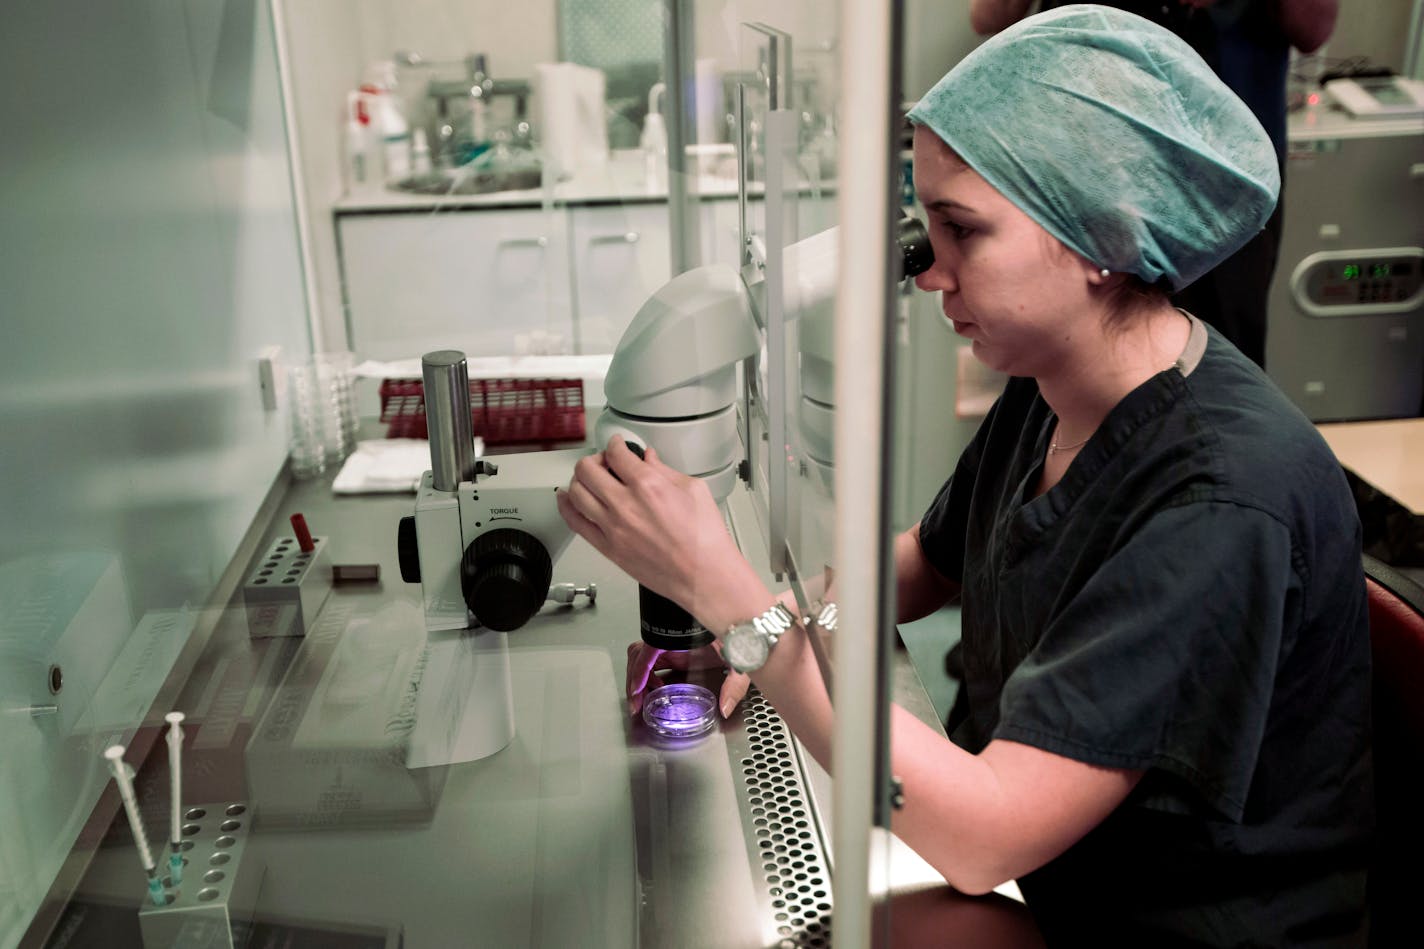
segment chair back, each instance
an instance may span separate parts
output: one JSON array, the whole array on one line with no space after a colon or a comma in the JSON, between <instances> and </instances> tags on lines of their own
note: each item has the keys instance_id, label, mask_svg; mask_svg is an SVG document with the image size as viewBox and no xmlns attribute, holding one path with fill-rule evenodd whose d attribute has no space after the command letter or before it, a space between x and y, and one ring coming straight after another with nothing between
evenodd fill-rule
<instances>
[{"instance_id":1,"label":"chair back","mask_svg":"<svg viewBox=\"0 0 1424 949\"><path fill-rule=\"evenodd\" d=\"M1424 586L1367 554L1364 558L1372 651L1374 756L1377 820L1376 844L1370 886L1372 945L1386 945L1400 933L1412 931L1424 876L1424 766Z\"/></svg>"}]
</instances>

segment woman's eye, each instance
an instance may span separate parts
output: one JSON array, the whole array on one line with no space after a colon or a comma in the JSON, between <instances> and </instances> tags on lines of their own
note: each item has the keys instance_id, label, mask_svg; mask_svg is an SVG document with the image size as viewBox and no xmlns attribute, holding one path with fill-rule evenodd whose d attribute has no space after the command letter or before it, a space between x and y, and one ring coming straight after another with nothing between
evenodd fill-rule
<instances>
[{"instance_id":1,"label":"woman's eye","mask_svg":"<svg viewBox=\"0 0 1424 949\"><path fill-rule=\"evenodd\" d=\"M963 225L951 220L946 219L940 222L943 227L947 230L954 239L959 240L963 240L974 232L974 228Z\"/></svg>"}]
</instances>

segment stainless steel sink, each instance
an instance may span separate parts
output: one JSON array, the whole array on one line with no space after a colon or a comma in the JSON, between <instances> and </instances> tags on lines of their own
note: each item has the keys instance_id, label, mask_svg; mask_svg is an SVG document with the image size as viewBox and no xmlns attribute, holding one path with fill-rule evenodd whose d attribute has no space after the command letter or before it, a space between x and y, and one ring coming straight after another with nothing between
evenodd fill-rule
<instances>
[{"instance_id":1,"label":"stainless steel sink","mask_svg":"<svg viewBox=\"0 0 1424 949\"><path fill-rule=\"evenodd\" d=\"M512 169L484 169L473 171L466 169L456 169L437 171L410 177L391 183L390 188L404 192L433 195L458 195L485 194L505 191L535 189L541 186L542 174L540 168L516 168Z\"/></svg>"}]
</instances>

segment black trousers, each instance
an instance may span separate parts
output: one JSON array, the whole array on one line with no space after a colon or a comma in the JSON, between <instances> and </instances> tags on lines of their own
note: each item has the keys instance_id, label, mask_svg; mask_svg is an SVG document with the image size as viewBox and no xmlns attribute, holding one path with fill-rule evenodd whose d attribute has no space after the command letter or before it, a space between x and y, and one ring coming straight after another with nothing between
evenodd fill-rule
<instances>
[{"instance_id":1,"label":"black trousers","mask_svg":"<svg viewBox=\"0 0 1424 949\"><path fill-rule=\"evenodd\" d=\"M1277 206L1261 232L1243 247L1212 270L1174 295L1172 303L1212 325L1257 365L1264 367L1265 361L1268 296L1279 253L1282 224L1282 201L1278 201Z\"/></svg>"}]
</instances>

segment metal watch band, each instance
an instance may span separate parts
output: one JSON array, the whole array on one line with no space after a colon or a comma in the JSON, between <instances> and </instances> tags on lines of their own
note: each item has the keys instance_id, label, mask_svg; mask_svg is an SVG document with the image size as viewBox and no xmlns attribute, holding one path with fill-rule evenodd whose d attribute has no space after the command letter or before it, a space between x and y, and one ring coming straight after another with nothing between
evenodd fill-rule
<instances>
[{"instance_id":1,"label":"metal watch band","mask_svg":"<svg viewBox=\"0 0 1424 949\"><path fill-rule=\"evenodd\" d=\"M796 617L787 610L782 604L778 602L761 614L750 621L757 630L770 638L773 645L778 638L796 622Z\"/></svg>"},{"instance_id":2,"label":"metal watch band","mask_svg":"<svg viewBox=\"0 0 1424 949\"><path fill-rule=\"evenodd\" d=\"M829 633L835 632L838 625L838 607L835 602L827 601L820 601L813 605L809 611L811 615L807 621L808 625L813 625L817 628Z\"/></svg>"},{"instance_id":3,"label":"metal watch band","mask_svg":"<svg viewBox=\"0 0 1424 949\"><path fill-rule=\"evenodd\" d=\"M736 672L749 673L763 666L782 634L792 627L797 621L796 617L778 602L761 614L747 621L737 623L730 627L723 640L723 657Z\"/></svg>"}]
</instances>

